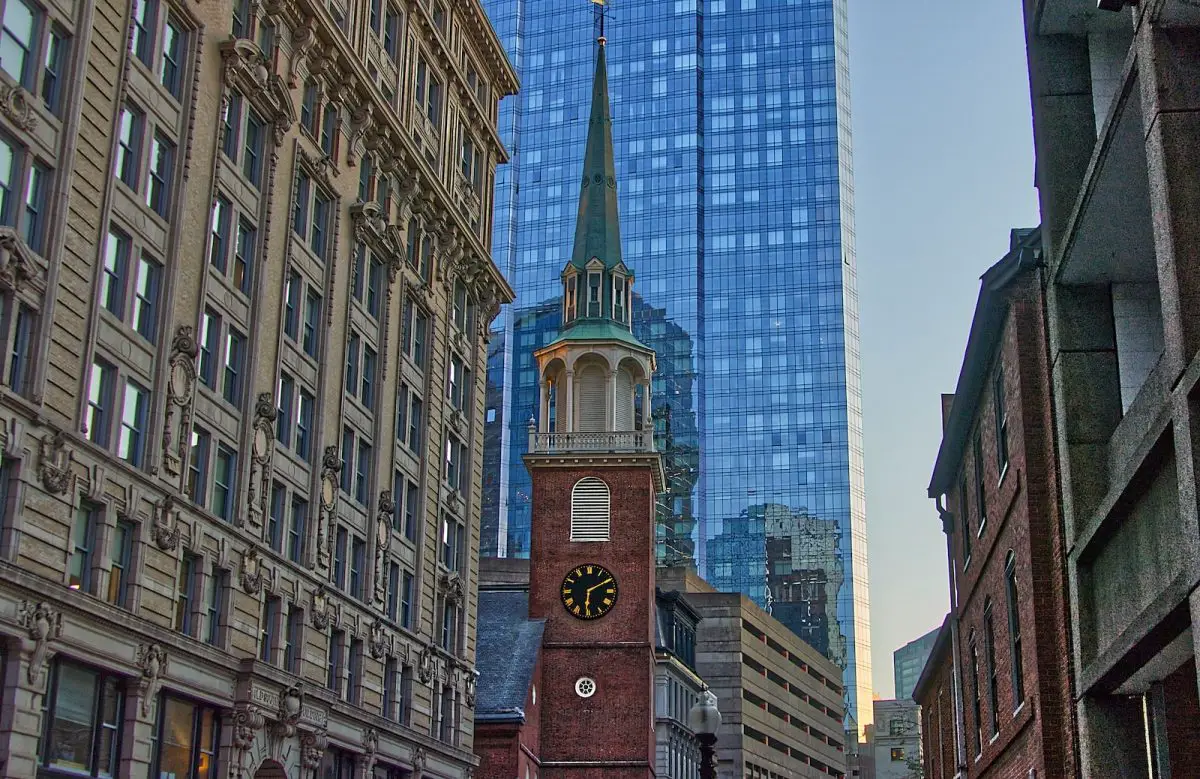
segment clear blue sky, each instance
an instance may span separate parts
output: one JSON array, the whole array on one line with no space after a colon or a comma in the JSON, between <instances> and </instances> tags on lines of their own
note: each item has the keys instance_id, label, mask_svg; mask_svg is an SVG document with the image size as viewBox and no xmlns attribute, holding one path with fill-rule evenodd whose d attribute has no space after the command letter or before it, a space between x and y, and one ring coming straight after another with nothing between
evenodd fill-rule
<instances>
[{"instance_id":1,"label":"clear blue sky","mask_svg":"<svg viewBox=\"0 0 1200 779\"><path fill-rule=\"evenodd\" d=\"M948 608L945 543L935 509L925 493L940 438L939 394L954 389L982 272L1006 252L1009 228L1038 224L1021 2L1017 0L911 0L905 3L850 0L851 81L854 128L857 249L864 379L864 410L874 686L879 697L891 697L893 689L892 651L938 625Z\"/></svg>"}]
</instances>

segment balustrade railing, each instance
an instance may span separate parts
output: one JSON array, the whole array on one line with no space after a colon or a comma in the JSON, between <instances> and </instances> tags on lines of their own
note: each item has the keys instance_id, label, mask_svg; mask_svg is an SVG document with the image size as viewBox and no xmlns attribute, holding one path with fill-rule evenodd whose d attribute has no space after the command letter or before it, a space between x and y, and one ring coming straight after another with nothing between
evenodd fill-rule
<instances>
[{"instance_id":1,"label":"balustrade railing","mask_svg":"<svg viewBox=\"0 0 1200 779\"><path fill-rule=\"evenodd\" d=\"M546 433L531 431L529 435L529 453L548 454L578 452L648 453L654 451L653 432L648 430L633 431Z\"/></svg>"}]
</instances>

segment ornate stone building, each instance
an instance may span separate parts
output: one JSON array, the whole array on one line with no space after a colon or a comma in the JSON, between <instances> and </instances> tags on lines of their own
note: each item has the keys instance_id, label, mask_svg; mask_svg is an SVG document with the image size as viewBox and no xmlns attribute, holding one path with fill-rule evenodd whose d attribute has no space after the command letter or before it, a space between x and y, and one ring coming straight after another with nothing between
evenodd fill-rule
<instances>
[{"instance_id":1,"label":"ornate stone building","mask_svg":"<svg viewBox=\"0 0 1200 779\"><path fill-rule=\"evenodd\" d=\"M477 0L280 0L201 3L170 0L10 0L4 4L0 68L0 507L0 776L318 777L325 779L470 776L472 768L477 553L487 324L512 292L489 258L493 176L505 154L496 131L498 99L516 90L516 79Z\"/></svg>"}]
</instances>

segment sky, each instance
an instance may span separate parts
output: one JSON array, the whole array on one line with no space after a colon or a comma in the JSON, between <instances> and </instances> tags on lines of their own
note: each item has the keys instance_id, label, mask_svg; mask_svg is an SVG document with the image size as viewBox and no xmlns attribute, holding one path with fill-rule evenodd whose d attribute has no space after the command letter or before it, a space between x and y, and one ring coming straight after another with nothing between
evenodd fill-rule
<instances>
[{"instance_id":1,"label":"sky","mask_svg":"<svg viewBox=\"0 0 1200 779\"><path fill-rule=\"evenodd\" d=\"M850 0L850 47L855 166L857 259L862 343L865 454L874 690L879 697L891 698L894 688L892 652L939 625L949 607L945 541L934 505L925 493L940 440L940 394L954 391L982 273L1008 250L1009 229L1038 224L1026 62L1020 0L910 0L904 4L873 0Z\"/></svg>"}]
</instances>

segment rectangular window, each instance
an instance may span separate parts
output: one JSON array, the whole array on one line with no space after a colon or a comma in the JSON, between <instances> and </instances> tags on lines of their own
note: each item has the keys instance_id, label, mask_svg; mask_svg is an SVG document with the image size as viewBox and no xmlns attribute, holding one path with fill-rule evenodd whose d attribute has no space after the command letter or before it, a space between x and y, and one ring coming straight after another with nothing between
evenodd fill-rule
<instances>
[{"instance_id":1,"label":"rectangular window","mask_svg":"<svg viewBox=\"0 0 1200 779\"><path fill-rule=\"evenodd\" d=\"M421 420L423 409L423 404L422 400L412 394L409 415L408 448L415 454L420 456L421 432Z\"/></svg>"},{"instance_id":2,"label":"rectangular window","mask_svg":"<svg viewBox=\"0 0 1200 779\"><path fill-rule=\"evenodd\" d=\"M22 235L30 249L40 255L44 250L45 227L43 217L46 211L50 174L48 167L34 161L30 166L26 194Z\"/></svg>"},{"instance_id":3,"label":"rectangular window","mask_svg":"<svg viewBox=\"0 0 1200 779\"><path fill-rule=\"evenodd\" d=\"M417 523L417 519L419 515L419 488L416 482L409 482L406 487L405 504L405 525L404 529L405 537L411 541L415 541Z\"/></svg>"},{"instance_id":4,"label":"rectangular window","mask_svg":"<svg viewBox=\"0 0 1200 779\"><path fill-rule=\"evenodd\" d=\"M236 407L240 408L242 403L243 389L243 381L242 377L244 368L246 341L245 336L237 332L232 326L227 329L226 339L225 360L222 393L225 400Z\"/></svg>"},{"instance_id":5,"label":"rectangular window","mask_svg":"<svg viewBox=\"0 0 1200 779\"><path fill-rule=\"evenodd\" d=\"M446 450L446 480L451 488L457 490L461 489L463 478L463 445L452 435L447 437Z\"/></svg>"},{"instance_id":6,"label":"rectangular window","mask_svg":"<svg viewBox=\"0 0 1200 779\"><path fill-rule=\"evenodd\" d=\"M409 630L413 629L414 623L413 617L415 612L414 591L414 575L408 572L404 572L403 577L401 594L402 596L401 604L400 621L401 626Z\"/></svg>"},{"instance_id":7,"label":"rectangular window","mask_svg":"<svg viewBox=\"0 0 1200 779\"><path fill-rule=\"evenodd\" d=\"M400 576L399 564L392 562L388 564L385 602L387 616L393 621L397 620L398 612Z\"/></svg>"},{"instance_id":8,"label":"rectangular window","mask_svg":"<svg viewBox=\"0 0 1200 779\"><path fill-rule=\"evenodd\" d=\"M239 219L235 248L233 274L231 279L235 287L245 295L249 295L252 280L257 238L257 232L255 227L244 219Z\"/></svg>"},{"instance_id":9,"label":"rectangular window","mask_svg":"<svg viewBox=\"0 0 1200 779\"><path fill-rule=\"evenodd\" d=\"M383 270L383 265L371 253L367 273L367 286L366 305L368 314L375 319L379 319L381 307L381 293Z\"/></svg>"},{"instance_id":10,"label":"rectangular window","mask_svg":"<svg viewBox=\"0 0 1200 779\"><path fill-rule=\"evenodd\" d=\"M361 339L359 335L352 331L349 336L346 356L347 364L345 378L345 389L347 394L351 396L357 396L359 377L359 359L361 351Z\"/></svg>"},{"instance_id":11,"label":"rectangular window","mask_svg":"<svg viewBox=\"0 0 1200 779\"><path fill-rule=\"evenodd\" d=\"M992 604L990 600L985 602L984 613L984 629L986 660L987 664L989 703L993 737L999 733L999 718L998 677L995 653L995 642Z\"/></svg>"},{"instance_id":12,"label":"rectangular window","mask_svg":"<svg viewBox=\"0 0 1200 779\"><path fill-rule=\"evenodd\" d=\"M374 349L364 345L363 351L360 400L367 409L374 410L375 397L374 393L377 364L377 354Z\"/></svg>"},{"instance_id":13,"label":"rectangular window","mask_svg":"<svg viewBox=\"0 0 1200 779\"><path fill-rule=\"evenodd\" d=\"M365 273L365 267L367 260L368 250L365 243L359 242L356 245L354 260L352 267L352 279L351 288L353 297L361 303L364 297Z\"/></svg>"},{"instance_id":14,"label":"rectangular window","mask_svg":"<svg viewBox=\"0 0 1200 779\"><path fill-rule=\"evenodd\" d=\"M346 427L343 429L342 446L342 465L340 483L341 490L346 493L351 495L353 484L353 472L354 448L355 434L350 428Z\"/></svg>"},{"instance_id":15,"label":"rectangular window","mask_svg":"<svg viewBox=\"0 0 1200 779\"><path fill-rule=\"evenodd\" d=\"M249 38L251 35L251 23L252 17L250 7L250 0L235 0L233 4L232 15L231 33L234 38Z\"/></svg>"},{"instance_id":16,"label":"rectangular window","mask_svg":"<svg viewBox=\"0 0 1200 779\"><path fill-rule=\"evenodd\" d=\"M969 510L967 478L964 474L959 489L959 498L960 528L962 535L962 544L964 567L970 562L972 553L972 533Z\"/></svg>"},{"instance_id":17,"label":"rectangular window","mask_svg":"<svg viewBox=\"0 0 1200 779\"><path fill-rule=\"evenodd\" d=\"M441 648L452 654L457 654L458 607L452 602L448 600L443 603L441 633Z\"/></svg>"},{"instance_id":18,"label":"rectangular window","mask_svg":"<svg viewBox=\"0 0 1200 779\"><path fill-rule=\"evenodd\" d=\"M117 130L116 171L117 178L132 190L137 191L140 177L140 158L145 120L143 112L127 103L122 109L119 117Z\"/></svg>"},{"instance_id":19,"label":"rectangular window","mask_svg":"<svg viewBox=\"0 0 1200 779\"><path fill-rule=\"evenodd\" d=\"M36 314L22 302L16 309L14 319L11 324L13 331L8 376L8 383L13 392L23 396L27 391L27 382L33 355L33 330Z\"/></svg>"},{"instance_id":20,"label":"rectangular window","mask_svg":"<svg viewBox=\"0 0 1200 779\"><path fill-rule=\"evenodd\" d=\"M344 631L333 629L330 634L328 653L327 688L332 691L340 697L343 695L342 683L345 645L345 635Z\"/></svg>"},{"instance_id":21,"label":"rectangular window","mask_svg":"<svg viewBox=\"0 0 1200 779\"><path fill-rule=\"evenodd\" d=\"M188 493L196 504L204 506L207 496L207 483L209 450L211 438L209 433L198 426L194 426L192 435L188 483Z\"/></svg>"},{"instance_id":22,"label":"rectangular window","mask_svg":"<svg viewBox=\"0 0 1200 779\"><path fill-rule=\"evenodd\" d=\"M85 431L89 440L99 446L108 448L116 373L115 367L97 358L93 363L89 384L88 405L85 418Z\"/></svg>"},{"instance_id":23,"label":"rectangular window","mask_svg":"<svg viewBox=\"0 0 1200 779\"><path fill-rule=\"evenodd\" d=\"M145 195L147 206L164 219L169 217L171 187L176 145L160 133L156 133L151 145L150 164Z\"/></svg>"},{"instance_id":24,"label":"rectangular window","mask_svg":"<svg viewBox=\"0 0 1200 779\"><path fill-rule=\"evenodd\" d=\"M230 243L231 220L233 207L231 203L224 195L218 195L212 209L210 263L223 274L228 274L228 251Z\"/></svg>"},{"instance_id":25,"label":"rectangular window","mask_svg":"<svg viewBox=\"0 0 1200 779\"><path fill-rule=\"evenodd\" d=\"M299 675L303 656L303 642L304 610L292 604L288 610L286 630L284 660L284 669L290 673Z\"/></svg>"},{"instance_id":26,"label":"rectangular window","mask_svg":"<svg viewBox=\"0 0 1200 779\"><path fill-rule=\"evenodd\" d=\"M412 357L417 366L423 370L425 366L425 350L428 322L428 316L423 312L418 310L415 316L415 322L413 330L413 338Z\"/></svg>"},{"instance_id":27,"label":"rectangular window","mask_svg":"<svg viewBox=\"0 0 1200 779\"><path fill-rule=\"evenodd\" d=\"M38 763L54 773L81 776L118 777L121 751L120 737L125 717L122 679L60 658L53 661L43 709L43 728Z\"/></svg>"},{"instance_id":28,"label":"rectangular window","mask_svg":"<svg viewBox=\"0 0 1200 779\"><path fill-rule=\"evenodd\" d=\"M412 722L411 718L413 673L412 667L408 665L404 665L401 670L400 679L399 722L404 725L411 726Z\"/></svg>"},{"instance_id":29,"label":"rectangular window","mask_svg":"<svg viewBox=\"0 0 1200 779\"><path fill-rule=\"evenodd\" d=\"M369 5L370 14L369 19L370 28L376 35L380 35L382 31L382 0L370 0Z\"/></svg>"},{"instance_id":30,"label":"rectangular window","mask_svg":"<svg viewBox=\"0 0 1200 779\"><path fill-rule=\"evenodd\" d=\"M149 405L149 391L131 380L127 380L123 399L120 438L118 444L118 456L135 467L142 467L144 461L145 443Z\"/></svg>"},{"instance_id":31,"label":"rectangular window","mask_svg":"<svg viewBox=\"0 0 1200 779\"><path fill-rule=\"evenodd\" d=\"M441 554L440 561L447 568L453 572L461 569L465 547L465 528L461 522L451 518L448 514L444 514L442 519L441 544Z\"/></svg>"},{"instance_id":32,"label":"rectangular window","mask_svg":"<svg viewBox=\"0 0 1200 779\"><path fill-rule=\"evenodd\" d=\"M344 590L346 586L346 574L348 543L348 531L344 528L340 527L336 530L333 566L333 579L336 587Z\"/></svg>"},{"instance_id":33,"label":"rectangular window","mask_svg":"<svg viewBox=\"0 0 1200 779\"><path fill-rule=\"evenodd\" d=\"M336 149L338 117L338 112L333 104L327 103L323 111L320 138L320 146L323 152L329 156L333 156Z\"/></svg>"},{"instance_id":34,"label":"rectangular window","mask_svg":"<svg viewBox=\"0 0 1200 779\"><path fill-rule=\"evenodd\" d=\"M89 594L93 592L94 550L97 532L101 519L102 508L93 504L84 503L76 510L73 543L69 574L69 588L76 590L80 590Z\"/></svg>"},{"instance_id":35,"label":"rectangular window","mask_svg":"<svg viewBox=\"0 0 1200 779\"><path fill-rule=\"evenodd\" d=\"M46 50L41 89L42 100L51 113L58 115L61 107L61 84L69 53L69 35L56 25L52 25L46 44ZM0 50L0 61L6 59L2 50Z\"/></svg>"},{"instance_id":36,"label":"rectangular window","mask_svg":"<svg viewBox=\"0 0 1200 779\"><path fill-rule=\"evenodd\" d=\"M184 52L184 34L169 13L162 29L162 51L159 72L160 83L177 100L181 98L182 76L182 67Z\"/></svg>"},{"instance_id":37,"label":"rectangular window","mask_svg":"<svg viewBox=\"0 0 1200 779\"><path fill-rule=\"evenodd\" d=\"M310 249L322 260L326 259L327 237L330 231L329 226L329 219L331 211L331 199L319 190L314 193L313 204L312 224L309 239Z\"/></svg>"},{"instance_id":38,"label":"rectangular window","mask_svg":"<svg viewBox=\"0 0 1200 779\"><path fill-rule=\"evenodd\" d=\"M299 332L301 298L304 292L304 284L299 273L292 269L289 273L285 293L284 333L294 341L298 340Z\"/></svg>"},{"instance_id":39,"label":"rectangular window","mask_svg":"<svg viewBox=\"0 0 1200 779\"><path fill-rule=\"evenodd\" d=\"M291 507L291 521L289 526L288 549L289 559L297 563L302 563L305 542L308 502L293 496Z\"/></svg>"},{"instance_id":40,"label":"rectangular window","mask_svg":"<svg viewBox=\"0 0 1200 779\"><path fill-rule=\"evenodd\" d=\"M259 660L272 665L277 642L277 631L282 607L280 598L268 596L265 600L261 618L260 635Z\"/></svg>"},{"instance_id":41,"label":"rectangular window","mask_svg":"<svg viewBox=\"0 0 1200 779\"><path fill-rule=\"evenodd\" d=\"M225 599L229 590L230 572L214 564L210 570L205 597L205 604L207 612L205 641L211 645L221 646L225 621L224 612Z\"/></svg>"},{"instance_id":42,"label":"rectangular window","mask_svg":"<svg viewBox=\"0 0 1200 779\"><path fill-rule=\"evenodd\" d=\"M1020 707L1024 700L1023 655L1019 606L1019 591L1018 587L1015 554L1009 552L1005 570L1006 589L1009 627L1013 706L1014 710Z\"/></svg>"},{"instance_id":43,"label":"rectangular window","mask_svg":"<svg viewBox=\"0 0 1200 779\"><path fill-rule=\"evenodd\" d=\"M352 639L350 645L349 659L345 695L345 699L352 704L359 704L360 685L362 677L362 658L363 648L362 641L358 639Z\"/></svg>"},{"instance_id":44,"label":"rectangular window","mask_svg":"<svg viewBox=\"0 0 1200 779\"><path fill-rule=\"evenodd\" d=\"M216 768L221 728L220 717L217 709L165 694L159 700L157 723L151 741L152 762L150 776L180 779L210 779L218 774Z\"/></svg>"},{"instance_id":45,"label":"rectangular window","mask_svg":"<svg viewBox=\"0 0 1200 779\"><path fill-rule=\"evenodd\" d=\"M978 648L973 634L969 643L970 677L972 708L974 719L972 734L975 755L980 755L982 750L982 718L980 692L978 677L979 663Z\"/></svg>"},{"instance_id":46,"label":"rectangular window","mask_svg":"<svg viewBox=\"0 0 1200 779\"><path fill-rule=\"evenodd\" d=\"M243 102L241 95L235 91L231 91L223 115L222 140L222 152L231 160L236 161L239 142Z\"/></svg>"},{"instance_id":47,"label":"rectangular window","mask_svg":"<svg viewBox=\"0 0 1200 779\"><path fill-rule=\"evenodd\" d=\"M588 317L599 317L601 314L601 274L597 272L590 272L588 275Z\"/></svg>"},{"instance_id":48,"label":"rectangular window","mask_svg":"<svg viewBox=\"0 0 1200 779\"><path fill-rule=\"evenodd\" d=\"M228 522L232 520L236 487L237 453L224 444L219 444L216 459L212 508L213 513L223 520Z\"/></svg>"},{"instance_id":49,"label":"rectangular window","mask_svg":"<svg viewBox=\"0 0 1200 779\"><path fill-rule=\"evenodd\" d=\"M295 382L291 376L286 373L281 372L277 388L276 440L283 446L288 446L292 439L292 412L294 405Z\"/></svg>"},{"instance_id":50,"label":"rectangular window","mask_svg":"<svg viewBox=\"0 0 1200 779\"><path fill-rule=\"evenodd\" d=\"M384 34L384 50L395 65L400 65L400 45L401 38L400 33L401 15L389 5L385 11Z\"/></svg>"},{"instance_id":51,"label":"rectangular window","mask_svg":"<svg viewBox=\"0 0 1200 779\"><path fill-rule=\"evenodd\" d=\"M302 344L302 349L308 356L316 358L319 344L319 328L321 309L321 298L314 289L308 288L306 295Z\"/></svg>"},{"instance_id":52,"label":"rectangular window","mask_svg":"<svg viewBox=\"0 0 1200 779\"><path fill-rule=\"evenodd\" d=\"M315 397L301 386L299 393L299 400L296 430L295 453L307 462L311 462L313 420L315 404Z\"/></svg>"},{"instance_id":53,"label":"rectangular window","mask_svg":"<svg viewBox=\"0 0 1200 779\"><path fill-rule=\"evenodd\" d=\"M200 381L211 388L215 389L217 378L216 363L220 346L221 322L220 317L210 309L206 309L202 318L199 348L199 361L198 374Z\"/></svg>"},{"instance_id":54,"label":"rectangular window","mask_svg":"<svg viewBox=\"0 0 1200 779\"><path fill-rule=\"evenodd\" d=\"M105 245L105 253L103 275L101 282L101 299L105 308L119 319L123 319L129 261L131 250L131 239L127 234L115 228L110 228Z\"/></svg>"},{"instance_id":55,"label":"rectangular window","mask_svg":"<svg viewBox=\"0 0 1200 779\"><path fill-rule=\"evenodd\" d=\"M286 489L278 483L273 483L270 501L270 512L268 522L268 542L271 548L276 551L282 551L282 545L283 529L286 523L285 513L286 509Z\"/></svg>"},{"instance_id":56,"label":"rectangular window","mask_svg":"<svg viewBox=\"0 0 1200 779\"><path fill-rule=\"evenodd\" d=\"M35 81L34 60L44 16L40 9L21 0L12 0L5 4L2 27L0 31L0 67L18 83L27 90L33 90Z\"/></svg>"},{"instance_id":57,"label":"rectangular window","mask_svg":"<svg viewBox=\"0 0 1200 779\"><path fill-rule=\"evenodd\" d=\"M975 495L979 518L977 535L982 536L987 522L984 477L983 452L981 436L978 432L974 439L973 448L975 491Z\"/></svg>"},{"instance_id":58,"label":"rectangular window","mask_svg":"<svg viewBox=\"0 0 1200 779\"><path fill-rule=\"evenodd\" d=\"M308 224L311 192L312 186L311 180L306 173L299 173L296 182L296 202L293 223L293 230L299 238L304 239L308 233Z\"/></svg>"},{"instance_id":59,"label":"rectangular window","mask_svg":"<svg viewBox=\"0 0 1200 779\"><path fill-rule=\"evenodd\" d=\"M133 573L131 569L135 534L135 525L127 520L118 520L110 539L110 571L106 601L123 608L129 608L129 584Z\"/></svg>"},{"instance_id":60,"label":"rectangular window","mask_svg":"<svg viewBox=\"0 0 1200 779\"><path fill-rule=\"evenodd\" d=\"M139 260L137 274L135 279L134 308L132 324L137 333L151 343L155 343L158 323L158 304L162 266L148 254L144 252Z\"/></svg>"},{"instance_id":61,"label":"rectangular window","mask_svg":"<svg viewBox=\"0 0 1200 779\"><path fill-rule=\"evenodd\" d=\"M175 629L189 636L193 635L193 599L196 592L196 577L200 559L188 553L184 553L181 562L177 585L177 594L175 620Z\"/></svg>"},{"instance_id":62,"label":"rectangular window","mask_svg":"<svg viewBox=\"0 0 1200 779\"><path fill-rule=\"evenodd\" d=\"M395 718L395 708L397 696L397 686L399 669L397 659L389 657L385 662L384 668L383 695L381 714L385 719L391 720ZM378 779L378 773L375 778Z\"/></svg>"},{"instance_id":63,"label":"rectangular window","mask_svg":"<svg viewBox=\"0 0 1200 779\"><path fill-rule=\"evenodd\" d=\"M349 593L354 597L363 600L365 579L365 543L361 538L353 537L351 544Z\"/></svg>"},{"instance_id":64,"label":"rectangular window","mask_svg":"<svg viewBox=\"0 0 1200 779\"><path fill-rule=\"evenodd\" d=\"M998 472L1002 477L1007 468L1009 459L1007 418L1003 364L998 369L994 380L993 391L995 424L996 428L997 466Z\"/></svg>"},{"instance_id":65,"label":"rectangular window","mask_svg":"<svg viewBox=\"0 0 1200 779\"><path fill-rule=\"evenodd\" d=\"M253 109L249 109L247 113L242 168L243 176L256 188L261 188L262 180L264 149L264 141L267 129L266 123Z\"/></svg>"},{"instance_id":66,"label":"rectangular window","mask_svg":"<svg viewBox=\"0 0 1200 779\"><path fill-rule=\"evenodd\" d=\"M355 499L360 505L367 506L369 502L370 486L370 474L372 462L372 446L361 439L358 444L358 449L355 473Z\"/></svg>"},{"instance_id":67,"label":"rectangular window","mask_svg":"<svg viewBox=\"0 0 1200 779\"><path fill-rule=\"evenodd\" d=\"M316 136L315 127L316 110L317 98L317 89L315 83L308 81L304 87L300 112L300 126L311 136Z\"/></svg>"}]
</instances>

